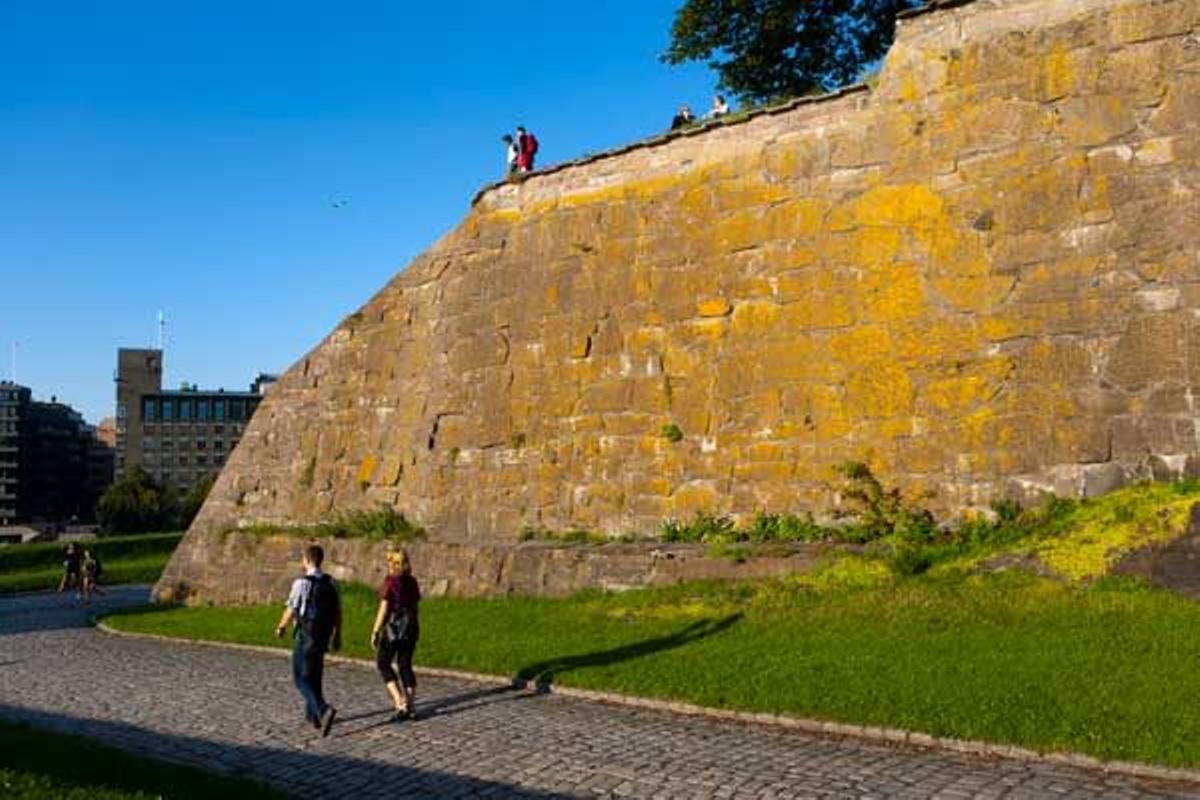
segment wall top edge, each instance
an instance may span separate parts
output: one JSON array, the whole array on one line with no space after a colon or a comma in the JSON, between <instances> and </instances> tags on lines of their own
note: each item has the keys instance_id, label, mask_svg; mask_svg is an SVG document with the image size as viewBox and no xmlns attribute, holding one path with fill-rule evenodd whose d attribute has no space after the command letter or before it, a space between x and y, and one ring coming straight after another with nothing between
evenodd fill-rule
<instances>
[{"instance_id":1,"label":"wall top edge","mask_svg":"<svg viewBox=\"0 0 1200 800\"><path fill-rule=\"evenodd\" d=\"M859 83L829 93L802 97L732 115L730 119L711 120L688 128L659 134L627 144L564 162L511 179L495 181L486 185L475 194L471 202L472 208L493 191L512 185L517 185L565 171L585 166L640 150L652 149L676 140L699 136L712 131L738 126L763 117L783 114L802 107L829 102L871 91L866 84Z\"/></svg>"},{"instance_id":2,"label":"wall top edge","mask_svg":"<svg viewBox=\"0 0 1200 800\"><path fill-rule=\"evenodd\" d=\"M713 131L744 124L762 117L783 114L801 107L834 101L850 95L870 92L866 84L857 83L826 94L801 97L770 105L760 107L727 119L712 120L681 130L667 132L567 161L511 179L504 179L486 184L471 199L472 208L489 194L498 189L589 165L640 150L655 148L679 139L699 136ZM977 0L932 0L921 5L899 12L896 16L898 21L905 20L974 3Z\"/></svg>"}]
</instances>

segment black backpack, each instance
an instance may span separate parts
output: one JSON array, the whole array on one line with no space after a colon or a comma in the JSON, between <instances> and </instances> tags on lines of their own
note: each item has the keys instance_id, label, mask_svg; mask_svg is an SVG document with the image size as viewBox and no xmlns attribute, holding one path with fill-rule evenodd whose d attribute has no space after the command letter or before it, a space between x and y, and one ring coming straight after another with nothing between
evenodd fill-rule
<instances>
[{"instance_id":1,"label":"black backpack","mask_svg":"<svg viewBox=\"0 0 1200 800\"><path fill-rule=\"evenodd\" d=\"M326 647L336 626L339 615L340 599L332 578L325 574L318 576L305 576L310 583L310 592L306 603L303 624L305 632L322 647Z\"/></svg>"}]
</instances>

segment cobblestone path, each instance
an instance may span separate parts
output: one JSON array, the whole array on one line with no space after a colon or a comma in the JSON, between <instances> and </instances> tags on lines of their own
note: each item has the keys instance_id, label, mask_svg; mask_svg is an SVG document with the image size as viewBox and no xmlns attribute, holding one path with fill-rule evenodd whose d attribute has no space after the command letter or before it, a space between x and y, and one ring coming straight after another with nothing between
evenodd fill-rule
<instances>
[{"instance_id":1,"label":"cobblestone path","mask_svg":"<svg viewBox=\"0 0 1200 800\"><path fill-rule=\"evenodd\" d=\"M283 657L112 637L84 627L86 611L63 607L53 595L0 598L0 717L25 720L42 727L85 734L133 751L261 779L306 798L443 797L637 797L660 798L925 797L1048 797L1111 798L1200 796L1200 787L1149 782L1063 767L983 759L695 719L446 680L426 680L421 687L424 718L415 722L388 724L384 691L372 671L333 664L327 670L327 695L341 712L332 736L325 740L298 724L301 712ZM143 602L146 590L117 589L96 606L110 608Z\"/></svg>"}]
</instances>

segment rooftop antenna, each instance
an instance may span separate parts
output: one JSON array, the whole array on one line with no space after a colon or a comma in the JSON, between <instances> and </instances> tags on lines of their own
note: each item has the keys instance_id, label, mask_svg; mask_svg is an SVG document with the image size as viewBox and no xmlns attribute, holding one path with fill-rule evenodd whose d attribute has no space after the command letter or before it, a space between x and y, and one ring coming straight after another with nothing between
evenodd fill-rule
<instances>
[{"instance_id":1,"label":"rooftop antenna","mask_svg":"<svg viewBox=\"0 0 1200 800\"><path fill-rule=\"evenodd\" d=\"M17 382L18 372L19 341L13 340L11 347L11 354L10 377L11 382L15 384Z\"/></svg>"},{"instance_id":2,"label":"rooftop antenna","mask_svg":"<svg viewBox=\"0 0 1200 800\"><path fill-rule=\"evenodd\" d=\"M158 331L157 348L160 352L164 350L166 320L163 310L158 310Z\"/></svg>"}]
</instances>

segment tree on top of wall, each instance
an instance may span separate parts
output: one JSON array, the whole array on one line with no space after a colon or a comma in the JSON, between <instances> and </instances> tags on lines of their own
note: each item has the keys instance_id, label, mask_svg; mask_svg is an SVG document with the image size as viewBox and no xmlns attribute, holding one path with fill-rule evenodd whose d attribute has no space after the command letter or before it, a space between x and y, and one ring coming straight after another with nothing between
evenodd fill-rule
<instances>
[{"instance_id":1,"label":"tree on top of wall","mask_svg":"<svg viewBox=\"0 0 1200 800\"><path fill-rule=\"evenodd\" d=\"M827 91L852 82L860 75L864 67L883 58L894 37L896 13L920 4L911 0L686 0L673 22L671 43L662 60L673 65L703 60L718 73L720 86L744 102L757 103Z\"/></svg>"}]
</instances>

